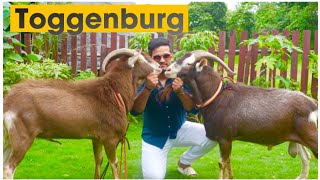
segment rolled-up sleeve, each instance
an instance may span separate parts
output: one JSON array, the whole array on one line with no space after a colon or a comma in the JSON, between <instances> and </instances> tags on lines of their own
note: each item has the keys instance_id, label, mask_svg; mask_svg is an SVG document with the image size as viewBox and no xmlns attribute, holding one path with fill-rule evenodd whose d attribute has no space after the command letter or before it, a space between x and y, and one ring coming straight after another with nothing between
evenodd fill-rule
<instances>
[{"instance_id":1,"label":"rolled-up sleeve","mask_svg":"<svg viewBox=\"0 0 320 180\"><path fill-rule=\"evenodd\" d=\"M199 108L198 110L195 106L195 104L192 109L189 111L187 111L187 113L196 114L199 112ZM191 95L191 91L188 86L184 85L184 88L187 93L189 93L189 95Z\"/></svg>"}]
</instances>

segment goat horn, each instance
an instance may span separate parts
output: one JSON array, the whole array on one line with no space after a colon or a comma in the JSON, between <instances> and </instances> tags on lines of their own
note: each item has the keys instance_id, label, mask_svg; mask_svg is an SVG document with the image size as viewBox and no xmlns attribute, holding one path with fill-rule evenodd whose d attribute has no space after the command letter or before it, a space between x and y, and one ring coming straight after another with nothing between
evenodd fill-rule
<instances>
[{"instance_id":1,"label":"goat horn","mask_svg":"<svg viewBox=\"0 0 320 180\"><path fill-rule=\"evenodd\" d=\"M136 50L123 48L122 49L118 49L111 52L107 55L102 64L102 68L101 66L103 72L106 72L106 69L105 69L108 64L113 60L118 58L118 57L122 55L126 55L131 57L138 53Z\"/></svg>"},{"instance_id":2,"label":"goat horn","mask_svg":"<svg viewBox=\"0 0 320 180\"><path fill-rule=\"evenodd\" d=\"M195 58L196 61L200 61L203 58L213 61L216 61L224 67L229 74L233 75L237 74L231 70L228 66L229 65L225 64L223 60L222 60L218 57L206 51L202 50L195 50L195 51L190 52L194 54Z\"/></svg>"}]
</instances>

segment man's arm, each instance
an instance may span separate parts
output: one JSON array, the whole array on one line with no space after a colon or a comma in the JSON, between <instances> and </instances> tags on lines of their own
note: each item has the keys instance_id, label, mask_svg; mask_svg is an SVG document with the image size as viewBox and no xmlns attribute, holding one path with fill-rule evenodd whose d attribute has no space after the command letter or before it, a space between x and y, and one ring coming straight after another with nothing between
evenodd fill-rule
<instances>
[{"instance_id":1,"label":"man's arm","mask_svg":"<svg viewBox=\"0 0 320 180\"><path fill-rule=\"evenodd\" d=\"M138 113L142 113L144 110L146 106L147 101L150 95L152 90L148 90L145 86L142 91L135 97L134 105L133 106L133 110Z\"/></svg>"},{"instance_id":2,"label":"man's arm","mask_svg":"<svg viewBox=\"0 0 320 180\"><path fill-rule=\"evenodd\" d=\"M181 101L185 110L187 111L191 111L193 109L194 105L193 101L189 93L185 92L182 87L183 87L183 82L180 78L176 78L172 84L173 91L175 92Z\"/></svg>"},{"instance_id":3,"label":"man's arm","mask_svg":"<svg viewBox=\"0 0 320 180\"><path fill-rule=\"evenodd\" d=\"M144 110L146 106L146 104L150 95L152 91L156 86L158 83L158 74L154 73L152 73L147 76L145 86L142 90L135 98L134 104L133 106L133 110L138 113L142 113Z\"/></svg>"}]
</instances>

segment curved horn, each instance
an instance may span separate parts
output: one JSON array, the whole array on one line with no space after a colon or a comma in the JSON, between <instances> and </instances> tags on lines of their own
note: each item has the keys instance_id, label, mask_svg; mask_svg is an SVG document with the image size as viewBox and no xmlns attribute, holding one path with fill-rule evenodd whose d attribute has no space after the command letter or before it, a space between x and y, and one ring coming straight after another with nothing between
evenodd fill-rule
<instances>
[{"instance_id":1,"label":"curved horn","mask_svg":"<svg viewBox=\"0 0 320 180\"><path fill-rule=\"evenodd\" d=\"M126 55L131 57L138 53L136 50L123 48L122 49L118 49L111 52L107 55L102 64L102 68L101 66L103 72L106 72L105 67L106 69L107 64L109 64L111 60L118 58L121 55Z\"/></svg>"},{"instance_id":2,"label":"curved horn","mask_svg":"<svg viewBox=\"0 0 320 180\"><path fill-rule=\"evenodd\" d=\"M227 65L228 64L225 64L223 60L222 60L218 57L206 51L202 50L195 50L195 51L190 52L194 54L195 58L196 61L200 61L203 58L213 61L215 61L222 65L227 72L232 75L233 75L237 74L231 70Z\"/></svg>"}]
</instances>

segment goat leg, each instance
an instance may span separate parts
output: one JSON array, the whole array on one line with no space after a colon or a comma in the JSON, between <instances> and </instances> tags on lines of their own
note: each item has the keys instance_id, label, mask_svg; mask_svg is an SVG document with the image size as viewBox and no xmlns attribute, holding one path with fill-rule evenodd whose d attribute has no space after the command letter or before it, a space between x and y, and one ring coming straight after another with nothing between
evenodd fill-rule
<instances>
[{"instance_id":1,"label":"goat leg","mask_svg":"<svg viewBox=\"0 0 320 180\"><path fill-rule=\"evenodd\" d=\"M94 154L95 160L95 174L94 178L97 179L99 179L101 175L101 167L103 159L102 152L102 147L103 147L101 142L99 140L93 139L92 141Z\"/></svg>"},{"instance_id":2,"label":"goat leg","mask_svg":"<svg viewBox=\"0 0 320 180\"><path fill-rule=\"evenodd\" d=\"M231 165L231 161L230 157L227 161L227 168L228 172L227 170L228 174L228 178L230 179L233 179L233 174Z\"/></svg>"},{"instance_id":3,"label":"goat leg","mask_svg":"<svg viewBox=\"0 0 320 180\"><path fill-rule=\"evenodd\" d=\"M219 163L220 171L220 179L229 179L233 177L233 174L231 168L230 156L232 147L232 141L225 140L221 140L219 141L220 155L220 159Z\"/></svg>"},{"instance_id":4,"label":"goat leg","mask_svg":"<svg viewBox=\"0 0 320 180\"><path fill-rule=\"evenodd\" d=\"M225 165L222 159L223 158L220 158L219 163L220 172L219 173L219 179L224 179L225 177Z\"/></svg>"},{"instance_id":5,"label":"goat leg","mask_svg":"<svg viewBox=\"0 0 320 180\"><path fill-rule=\"evenodd\" d=\"M302 164L302 169L300 174L298 178L297 176L297 179L307 179L308 177L308 176L310 165L309 166L310 162L311 156L309 152L307 151L305 147L300 144L297 144L299 156L300 156Z\"/></svg>"},{"instance_id":6,"label":"goat leg","mask_svg":"<svg viewBox=\"0 0 320 180\"><path fill-rule=\"evenodd\" d=\"M107 157L111 166L114 179L119 179L120 177L118 171L118 160L116 156L116 151L117 145L119 141L120 138L118 137L117 136L113 136L114 138L109 139L103 141L104 146ZM115 137L117 137L116 139Z\"/></svg>"}]
</instances>

